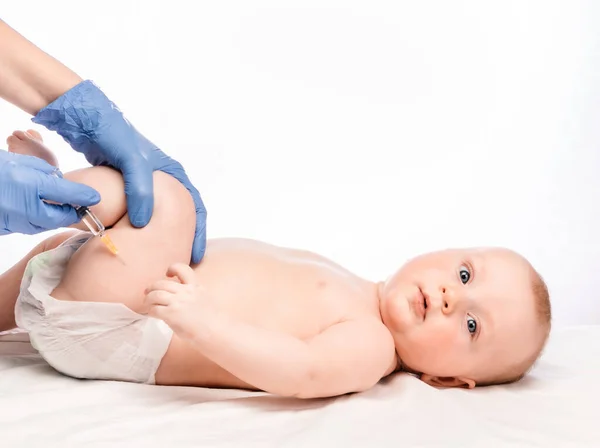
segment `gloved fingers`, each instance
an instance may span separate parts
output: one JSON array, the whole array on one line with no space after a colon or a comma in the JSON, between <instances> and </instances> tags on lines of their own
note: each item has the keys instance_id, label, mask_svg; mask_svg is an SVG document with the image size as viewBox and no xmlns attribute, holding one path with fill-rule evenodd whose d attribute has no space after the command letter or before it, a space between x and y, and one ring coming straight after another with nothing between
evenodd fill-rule
<instances>
[{"instance_id":1,"label":"gloved fingers","mask_svg":"<svg viewBox=\"0 0 600 448\"><path fill-rule=\"evenodd\" d=\"M175 177L184 185L191 195L195 204L196 218L195 236L192 248L192 263L199 263L204 256L206 245L206 224L207 212L200 195L198 191L191 183L185 172L182 169L177 171Z\"/></svg>"},{"instance_id":2,"label":"gloved fingers","mask_svg":"<svg viewBox=\"0 0 600 448\"><path fill-rule=\"evenodd\" d=\"M207 212L200 195L197 189L193 186L184 170L179 163L175 162L161 170L174 177L184 185L191 195L195 204L196 216L196 225L195 236L192 248L192 263L199 263L204 255L206 247L206 224Z\"/></svg>"},{"instance_id":3,"label":"gloved fingers","mask_svg":"<svg viewBox=\"0 0 600 448\"><path fill-rule=\"evenodd\" d=\"M124 179L128 213L129 219L132 225L137 228L144 227L148 224L152 215L154 203L153 176L153 171L146 158L132 156L122 162L121 171Z\"/></svg>"},{"instance_id":4,"label":"gloved fingers","mask_svg":"<svg viewBox=\"0 0 600 448\"><path fill-rule=\"evenodd\" d=\"M206 247L206 229L207 211L197 191L196 192L197 196L194 200L196 204L196 225L195 236L192 248L192 263L199 263L204 256ZM194 196L193 192L191 196Z\"/></svg>"},{"instance_id":5,"label":"gloved fingers","mask_svg":"<svg viewBox=\"0 0 600 448\"><path fill-rule=\"evenodd\" d=\"M13 162L17 164L17 165L35 169L44 173L49 174L53 173L57 168L48 163L44 160L40 158L32 156L20 154L12 153L4 150L0 152L0 161Z\"/></svg>"},{"instance_id":6,"label":"gloved fingers","mask_svg":"<svg viewBox=\"0 0 600 448\"><path fill-rule=\"evenodd\" d=\"M80 220L74 208L65 204L50 204L40 201L38 212L31 219L30 217L32 234L47 230L53 230L58 228L71 226Z\"/></svg>"},{"instance_id":7,"label":"gloved fingers","mask_svg":"<svg viewBox=\"0 0 600 448\"><path fill-rule=\"evenodd\" d=\"M0 228L0 235L4 235L13 233L17 232L21 234L30 235L34 235L44 231L53 230L45 228L35 225L34 225L27 221L27 222L21 219L16 227L17 231L15 228L8 229L6 228Z\"/></svg>"},{"instance_id":8,"label":"gloved fingers","mask_svg":"<svg viewBox=\"0 0 600 448\"><path fill-rule=\"evenodd\" d=\"M192 263L199 263L204 256L206 248L206 213L204 213L204 217L201 217L198 213L197 216L196 229L195 236L192 248Z\"/></svg>"},{"instance_id":9,"label":"gloved fingers","mask_svg":"<svg viewBox=\"0 0 600 448\"><path fill-rule=\"evenodd\" d=\"M79 206L91 206L96 204L101 200L100 195L95 189L83 184L72 182L68 180L47 175L42 175L39 187L39 193L40 199L55 202L61 204L67 204Z\"/></svg>"}]
</instances>

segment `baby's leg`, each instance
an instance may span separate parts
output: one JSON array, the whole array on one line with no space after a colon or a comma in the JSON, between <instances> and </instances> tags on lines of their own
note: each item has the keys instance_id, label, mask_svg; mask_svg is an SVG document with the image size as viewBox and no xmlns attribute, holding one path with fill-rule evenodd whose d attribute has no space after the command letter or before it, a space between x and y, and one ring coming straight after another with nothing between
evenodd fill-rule
<instances>
[{"instance_id":1,"label":"baby's leg","mask_svg":"<svg viewBox=\"0 0 600 448\"><path fill-rule=\"evenodd\" d=\"M16 327L15 316L14 311L16 302L19 295L21 282L28 262L34 257L46 251L52 250L69 238L79 233L78 231L71 230L54 235L39 243L24 257L12 267L0 276L0 332L12 329Z\"/></svg>"},{"instance_id":2,"label":"baby's leg","mask_svg":"<svg viewBox=\"0 0 600 448\"><path fill-rule=\"evenodd\" d=\"M113 256L98 238L94 238L81 247L72 257L61 282L53 293L54 298L65 300L100 302L121 302L136 312L143 311L144 290L153 282L165 277L167 269L171 264L178 262L190 263L196 216L193 201L188 191L174 178L162 172L154 172L154 212L148 225L140 229L132 227L127 216L123 216L125 209L124 183L119 172L103 167L96 167L65 174L65 178L86 184L98 190L102 197L101 203L92 208L99 218L108 226L114 225L107 232L119 250L119 257Z\"/></svg>"},{"instance_id":3,"label":"baby's leg","mask_svg":"<svg viewBox=\"0 0 600 448\"><path fill-rule=\"evenodd\" d=\"M167 269L174 262L190 262L196 215L192 199L188 192L176 179L162 172L154 172L154 209L151 221L142 229L132 228L126 215L126 203L123 178L119 172L107 167L92 167L64 174L66 179L91 186L101 193L102 201L91 209L108 229L109 235L119 250L119 258L113 256L98 238L91 239L75 253L61 282L53 294L57 299L82 301L121 302L135 311L140 311L145 288L158 279L164 277ZM31 130L26 132L16 131L7 140L9 151L39 157L56 166L58 162L51 150L45 146L39 133ZM74 228L88 230L84 223L77 223Z\"/></svg>"}]
</instances>

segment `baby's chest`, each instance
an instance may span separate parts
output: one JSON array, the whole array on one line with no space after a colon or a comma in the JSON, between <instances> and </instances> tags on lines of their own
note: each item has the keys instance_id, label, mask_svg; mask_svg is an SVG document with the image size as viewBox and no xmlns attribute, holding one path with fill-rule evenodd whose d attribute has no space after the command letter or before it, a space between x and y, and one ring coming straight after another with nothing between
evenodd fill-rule
<instances>
[{"instance_id":1,"label":"baby's chest","mask_svg":"<svg viewBox=\"0 0 600 448\"><path fill-rule=\"evenodd\" d=\"M255 297L256 308L246 311L242 318L247 321L263 328L286 333L303 339L312 337L318 334L328 327L343 320L348 316L356 312L353 299L344 294L343 288L339 291L324 291L317 289L301 291L301 287L299 290L288 290L285 295L273 295L262 300L258 297Z\"/></svg>"},{"instance_id":2,"label":"baby's chest","mask_svg":"<svg viewBox=\"0 0 600 448\"><path fill-rule=\"evenodd\" d=\"M326 328L359 312L364 308L371 290L369 283L326 259L311 253L275 247L252 241L225 240L210 243L204 262L194 268L199 283L206 287L220 307L231 316L258 327L286 333L302 338L310 338Z\"/></svg>"},{"instance_id":3,"label":"baby's chest","mask_svg":"<svg viewBox=\"0 0 600 448\"><path fill-rule=\"evenodd\" d=\"M253 325L273 331L281 332L305 339L315 336L328 327L343 320L365 312L366 297L363 290L351 280L325 274L310 272L303 275L296 273L292 275L270 276L233 280L226 285L215 285L212 293L224 311L236 318Z\"/></svg>"}]
</instances>

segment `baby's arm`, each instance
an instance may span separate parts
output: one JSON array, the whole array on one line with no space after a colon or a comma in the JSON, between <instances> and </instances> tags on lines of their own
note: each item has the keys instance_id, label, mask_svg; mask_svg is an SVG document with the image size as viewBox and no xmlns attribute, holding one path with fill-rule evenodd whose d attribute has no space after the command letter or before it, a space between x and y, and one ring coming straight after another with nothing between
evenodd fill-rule
<instances>
[{"instance_id":1,"label":"baby's arm","mask_svg":"<svg viewBox=\"0 0 600 448\"><path fill-rule=\"evenodd\" d=\"M23 275L28 262L35 256L41 253L55 248L72 236L78 231L67 231L50 237L37 245L22 259L11 268L0 276L0 331L4 331L12 329L16 327L14 309L18 296Z\"/></svg>"},{"instance_id":2,"label":"baby's arm","mask_svg":"<svg viewBox=\"0 0 600 448\"><path fill-rule=\"evenodd\" d=\"M383 377L393 361L395 352L393 342L389 333L382 324L374 319L367 319L341 322L330 327L309 341L303 341L286 334L273 332L235 321L224 315L208 313L202 320L207 331L198 334L194 341L203 354L240 379L270 393L301 398L329 397L367 390L373 386Z\"/></svg>"},{"instance_id":3,"label":"baby's arm","mask_svg":"<svg viewBox=\"0 0 600 448\"><path fill-rule=\"evenodd\" d=\"M379 381L393 362L394 346L389 333L379 321L367 319L343 322L333 325L309 341L303 341L292 336L255 327L232 319L225 315L208 312L202 319L202 327L208 331L199 332L193 340L203 354L240 379L262 390L279 395L306 398L328 397L367 390Z\"/></svg>"}]
</instances>

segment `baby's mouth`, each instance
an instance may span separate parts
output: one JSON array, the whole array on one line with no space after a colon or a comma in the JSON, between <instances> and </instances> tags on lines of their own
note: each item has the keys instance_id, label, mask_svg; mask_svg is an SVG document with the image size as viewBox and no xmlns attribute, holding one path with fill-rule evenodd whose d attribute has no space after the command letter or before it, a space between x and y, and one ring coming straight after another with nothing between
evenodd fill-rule
<instances>
[{"instance_id":1,"label":"baby's mouth","mask_svg":"<svg viewBox=\"0 0 600 448\"><path fill-rule=\"evenodd\" d=\"M427 314L428 302L426 295L421 291L420 290L423 299L424 315L423 319L425 320Z\"/></svg>"}]
</instances>

